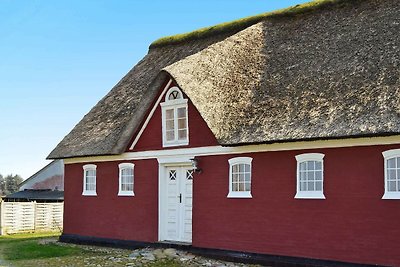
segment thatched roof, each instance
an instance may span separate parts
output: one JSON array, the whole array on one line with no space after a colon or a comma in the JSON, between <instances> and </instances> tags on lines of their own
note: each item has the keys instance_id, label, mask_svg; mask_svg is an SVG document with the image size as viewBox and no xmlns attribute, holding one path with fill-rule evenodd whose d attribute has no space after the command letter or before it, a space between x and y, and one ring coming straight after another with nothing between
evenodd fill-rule
<instances>
[{"instance_id":1,"label":"thatched roof","mask_svg":"<svg viewBox=\"0 0 400 267\"><path fill-rule=\"evenodd\" d=\"M122 153L151 105L165 75L162 68L171 75L194 104L221 145L233 145L304 140L400 134L400 3L396 0L332 1L337 5L323 5L319 9L291 16L270 17L241 31L226 32L194 38L188 41L161 45L150 49L149 54L115 86L113 90L95 106L48 157L55 158Z\"/></svg>"}]
</instances>

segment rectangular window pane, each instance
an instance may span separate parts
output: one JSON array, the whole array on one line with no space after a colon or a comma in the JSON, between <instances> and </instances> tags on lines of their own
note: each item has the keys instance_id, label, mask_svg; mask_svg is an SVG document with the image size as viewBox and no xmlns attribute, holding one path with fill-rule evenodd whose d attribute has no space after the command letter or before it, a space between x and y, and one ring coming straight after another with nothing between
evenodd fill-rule
<instances>
[{"instance_id":1,"label":"rectangular window pane","mask_svg":"<svg viewBox=\"0 0 400 267\"><path fill-rule=\"evenodd\" d=\"M318 170L322 170L322 162L318 161L315 161L315 169Z\"/></svg>"},{"instance_id":2,"label":"rectangular window pane","mask_svg":"<svg viewBox=\"0 0 400 267\"><path fill-rule=\"evenodd\" d=\"M298 165L300 165L300 169L301 171L305 171L307 168L307 163L305 162L303 162Z\"/></svg>"},{"instance_id":3,"label":"rectangular window pane","mask_svg":"<svg viewBox=\"0 0 400 267\"><path fill-rule=\"evenodd\" d=\"M239 191L245 191L244 183L239 183Z\"/></svg>"},{"instance_id":4,"label":"rectangular window pane","mask_svg":"<svg viewBox=\"0 0 400 267\"><path fill-rule=\"evenodd\" d=\"M186 108L184 107L182 108L178 108L178 118L186 118Z\"/></svg>"},{"instance_id":5,"label":"rectangular window pane","mask_svg":"<svg viewBox=\"0 0 400 267\"><path fill-rule=\"evenodd\" d=\"M184 119L178 119L178 129L186 129L186 118L182 118Z\"/></svg>"},{"instance_id":6,"label":"rectangular window pane","mask_svg":"<svg viewBox=\"0 0 400 267\"><path fill-rule=\"evenodd\" d=\"M174 128L174 120L166 120L166 130L173 130Z\"/></svg>"},{"instance_id":7,"label":"rectangular window pane","mask_svg":"<svg viewBox=\"0 0 400 267\"><path fill-rule=\"evenodd\" d=\"M232 191L239 191L239 188L237 183L233 183L232 186Z\"/></svg>"},{"instance_id":8,"label":"rectangular window pane","mask_svg":"<svg viewBox=\"0 0 400 267\"><path fill-rule=\"evenodd\" d=\"M167 129L166 133L166 137L167 141L171 141L175 139L175 134L173 130L172 131L168 131Z\"/></svg>"},{"instance_id":9,"label":"rectangular window pane","mask_svg":"<svg viewBox=\"0 0 400 267\"><path fill-rule=\"evenodd\" d=\"M250 165L249 164L245 164L245 172L250 172Z\"/></svg>"},{"instance_id":10,"label":"rectangular window pane","mask_svg":"<svg viewBox=\"0 0 400 267\"><path fill-rule=\"evenodd\" d=\"M302 181L306 180L306 172L302 171L300 171L299 175L300 173L300 181Z\"/></svg>"},{"instance_id":11,"label":"rectangular window pane","mask_svg":"<svg viewBox=\"0 0 400 267\"><path fill-rule=\"evenodd\" d=\"M317 181L316 183L315 181L315 190L318 191L322 191L322 182L321 181Z\"/></svg>"},{"instance_id":12,"label":"rectangular window pane","mask_svg":"<svg viewBox=\"0 0 400 267\"><path fill-rule=\"evenodd\" d=\"M232 166L232 172L235 173L239 172L239 166L236 164Z\"/></svg>"},{"instance_id":13,"label":"rectangular window pane","mask_svg":"<svg viewBox=\"0 0 400 267\"><path fill-rule=\"evenodd\" d=\"M308 182L308 191L314 191L315 190L314 187L314 182Z\"/></svg>"},{"instance_id":14,"label":"rectangular window pane","mask_svg":"<svg viewBox=\"0 0 400 267\"><path fill-rule=\"evenodd\" d=\"M128 192L129 191L133 191L133 184L128 184L127 187Z\"/></svg>"},{"instance_id":15,"label":"rectangular window pane","mask_svg":"<svg viewBox=\"0 0 400 267\"><path fill-rule=\"evenodd\" d=\"M400 168L400 157L395 158L397 159L397 166L395 167Z\"/></svg>"},{"instance_id":16,"label":"rectangular window pane","mask_svg":"<svg viewBox=\"0 0 400 267\"><path fill-rule=\"evenodd\" d=\"M174 118L174 110L172 109L167 109L165 113L166 115L166 120L173 120Z\"/></svg>"},{"instance_id":17,"label":"rectangular window pane","mask_svg":"<svg viewBox=\"0 0 400 267\"><path fill-rule=\"evenodd\" d=\"M251 184L247 182L246 184L245 182L245 191L250 191L251 187Z\"/></svg>"},{"instance_id":18,"label":"rectangular window pane","mask_svg":"<svg viewBox=\"0 0 400 267\"><path fill-rule=\"evenodd\" d=\"M396 159L394 158L390 159L387 161L387 164L388 168L396 168Z\"/></svg>"},{"instance_id":19,"label":"rectangular window pane","mask_svg":"<svg viewBox=\"0 0 400 267\"><path fill-rule=\"evenodd\" d=\"M244 174L243 173L239 173L239 182L244 182Z\"/></svg>"},{"instance_id":20,"label":"rectangular window pane","mask_svg":"<svg viewBox=\"0 0 400 267\"><path fill-rule=\"evenodd\" d=\"M322 171L316 171L315 174L315 180L319 180L317 181L322 180Z\"/></svg>"},{"instance_id":21,"label":"rectangular window pane","mask_svg":"<svg viewBox=\"0 0 400 267\"><path fill-rule=\"evenodd\" d=\"M243 175L245 176L245 181L248 182L249 182L251 178L250 179L251 176L249 172L247 172Z\"/></svg>"},{"instance_id":22,"label":"rectangular window pane","mask_svg":"<svg viewBox=\"0 0 400 267\"><path fill-rule=\"evenodd\" d=\"M314 181L315 179L315 173L313 170L312 172L308 172L308 178L307 176L308 180L309 181Z\"/></svg>"},{"instance_id":23,"label":"rectangular window pane","mask_svg":"<svg viewBox=\"0 0 400 267\"><path fill-rule=\"evenodd\" d=\"M396 178L396 170L388 170L388 175L387 179L390 180L395 180Z\"/></svg>"},{"instance_id":24,"label":"rectangular window pane","mask_svg":"<svg viewBox=\"0 0 400 267\"><path fill-rule=\"evenodd\" d=\"M238 182L239 180L239 176L236 172L235 174L232 174L232 181L234 182Z\"/></svg>"},{"instance_id":25,"label":"rectangular window pane","mask_svg":"<svg viewBox=\"0 0 400 267\"><path fill-rule=\"evenodd\" d=\"M185 128L184 130L180 130L178 131L179 139L179 140L183 140L187 139L187 131Z\"/></svg>"},{"instance_id":26,"label":"rectangular window pane","mask_svg":"<svg viewBox=\"0 0 400 267\"><path fill-rule=\"evenodd\" d=\"M245 170L245 166L244 165L246 164L239 164L239 172L244 172Z\"/></svg>"},{"instance_id":27,"label":"rectangular window pane","mask_svg":"<svg viewBox=\"0 0 400 267\"><path fill-rule=\"evenodd\" d=\"M389 181L388 184L388 191L393 192L397 191L396 190L396 181Z\"/></svg>"},{"instance_id":28,"label":"rectangular window pane","mask_svg":"<svg viewBox=\"0 0 400 267\"><path fill-rule=\"evenodd\" d=\"M307 183L305 182L300 182L300 191L306 191L307 189Z\"/></svg>"},{"instance_id":29,"label":"rectangular window pane","mask_svg":"<svg viewBox=\"0 0 400 267\"><path fill-rule=\"evenodd\" d=\"M307 164L307 169L310 170L314 170L315 168L315 161L308 161Z\"/></svg>"}]
</instances>

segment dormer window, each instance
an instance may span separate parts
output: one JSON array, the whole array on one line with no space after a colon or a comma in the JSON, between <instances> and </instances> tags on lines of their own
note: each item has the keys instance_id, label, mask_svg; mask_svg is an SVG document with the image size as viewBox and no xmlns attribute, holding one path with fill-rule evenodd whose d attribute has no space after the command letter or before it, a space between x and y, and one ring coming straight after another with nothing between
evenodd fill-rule
<instances>
[{"instance_id":1,"label":"dormer window","mask_svg":"<svg viewBox=\"0 0 400 267\"><path fill-rule=\"evenodd\" d=\"M187 99L184 99L181 90L177 87L171 87L167 92L165 98L165 102L161 103L162 113L162 124L163 146L164 147L188 145L189 141L188 138L189 134L188 123L188 116Z\"/></svg>"}]
</instances>

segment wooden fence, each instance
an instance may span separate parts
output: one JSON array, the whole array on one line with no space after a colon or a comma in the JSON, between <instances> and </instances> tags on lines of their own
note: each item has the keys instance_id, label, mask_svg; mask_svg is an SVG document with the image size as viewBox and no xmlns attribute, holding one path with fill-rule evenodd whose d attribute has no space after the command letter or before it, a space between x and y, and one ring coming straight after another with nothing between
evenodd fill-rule
<instances>
[{"instance_id":1,"label":"wooden fence","mask_svg":"<svg viewBox=\"0 0 400 267\"><path fill-rule=\"evenodd\" d=\"M0 223L1 225L0 235L44 231L61 231L63 224L63 203L38 203L34 201L32 202L2 202L0 207L1 211Z\"/></svg>"}]
</instances>

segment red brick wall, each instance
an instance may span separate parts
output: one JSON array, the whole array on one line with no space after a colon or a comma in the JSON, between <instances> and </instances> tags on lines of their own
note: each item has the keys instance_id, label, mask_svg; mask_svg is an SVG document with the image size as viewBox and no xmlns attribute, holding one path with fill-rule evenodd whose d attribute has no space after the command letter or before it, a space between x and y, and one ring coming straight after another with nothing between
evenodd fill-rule
<instances>
[{"instance_id":1,"label":"red brick wall","mask_svg":"<svg viewBox=\"0 0 400 267\"><path fill-rule=\"evenodd\" d=\"M400 233L400 200L381 200L384 190L383 163L382 151L400 146L372 146L367 147L325 149L201 157L199 163L204 172L195 175L194 182L193 223L193 245L199 247L214 248L282 255L363 263L393 265L400 265L400 255L397 250ZM83 164L67 165L65 169L66 180L65 191L65 233L120 239L155 242L158 237L158 164L156 160L135 160L135 197L118 197L118 162L97 163L97 197L82 196ZM311 200L293 199L296 192L296 164L295 155L313 152L324 153L324 185L326 200ZM253 158L252 185L252 199L228 199L228 159L237 156L249 156Z\"/></svg>"},{"instance_id":2,"label":"red brick wall","mask_svg":"<svg viewBox=\"0 0 400 267\"><path fill-rule=\"evenodd\" d=\"M241 155L253 157L252 184L252 199L228 199L228 174L229 168L228 159L235 157L231 155L207 157L201 157L199 165L204 172L196 175L194 182L193 241L194 246L273 254L364 263L394 265L400 266L400 254L397 250L400 233L400 200L381 200L384 190L384 179L382 151L400 146L373 146L368 147L326 149L262 153ZM325 200L294 199L296 191L296 164L295 155L312 152L324 153L324 186Z\"/></svg>"},{"instance_id":3,"label":"red brick wall","mask_svg":"<svg viewBox=\"0 0 400 267\"><path fill-rule=\"evenodd\" d=\"M98 163L94 162L97 166L97 196L82 196L83 186L83 164L73 164L65 166L65 187L64 196L65 200L64 221L64 233L127 240L135 240L153 242L158 240L158 164L156 160L136 161L135 164L134 191L135 196L131 197L123 196L117 196L118 192L119 162L102 162Z\"/></svg>"}]
</instances>

